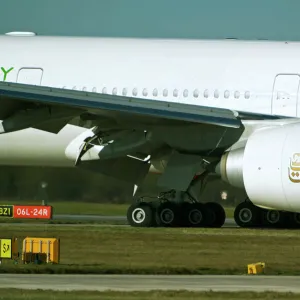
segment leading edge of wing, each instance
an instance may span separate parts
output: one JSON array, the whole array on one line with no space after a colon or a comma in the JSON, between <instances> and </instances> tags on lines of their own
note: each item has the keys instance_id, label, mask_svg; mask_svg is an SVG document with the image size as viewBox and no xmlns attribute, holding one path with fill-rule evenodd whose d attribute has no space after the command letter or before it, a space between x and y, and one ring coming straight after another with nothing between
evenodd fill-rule
<instances>
[{"instance_id":1,"label":"leading edge of wing","mask_svg":"<svg viewBox=\"0 0 300 300\"><path fill-rule=\"evenodd\" d=\"M75 107L87 109L96 109L110 111L115 111L133 114L157 117L159 118L176 120L229 127L238 128L241 126L241 121L237 117L236 113L230 110L225 109L170 102L158 100L153 100L122 96L105 94L93 92L77 91L65 89L6 82L0 82L0 95L16 98L25 101L47 104L65 105L73 108Z\"/></svg>"}]
</instances>

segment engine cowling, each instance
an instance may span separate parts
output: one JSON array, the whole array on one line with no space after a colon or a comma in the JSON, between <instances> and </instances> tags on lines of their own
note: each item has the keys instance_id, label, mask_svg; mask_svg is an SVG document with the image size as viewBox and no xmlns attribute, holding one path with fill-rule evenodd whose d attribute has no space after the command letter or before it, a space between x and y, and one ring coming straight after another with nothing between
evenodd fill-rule
<instances>
[{"instance_id":1,"label":"engine cowling","mask_svg":"<svg viewBox=\"0 0 300 300\"><path fill-rule=\"evenodd\" d=\"M255 131L249 138L245 147L236 150L230 151L224 154L219 165L219 171L223 180L237 187L244 188L251 201L256 205L261 207L277 209L296 212L300 212L300 123L271 128L265 128Z\"/></svg>"}]
</instances>

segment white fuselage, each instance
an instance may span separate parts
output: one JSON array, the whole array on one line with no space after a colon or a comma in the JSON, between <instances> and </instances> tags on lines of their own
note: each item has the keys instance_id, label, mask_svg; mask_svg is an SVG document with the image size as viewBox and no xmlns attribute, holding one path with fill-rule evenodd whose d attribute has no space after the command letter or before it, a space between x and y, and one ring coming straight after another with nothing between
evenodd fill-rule
<instances>
[{"instance_id":1,"label":"white fuselage","mask_svg":"<svg viewBox=\"0 0 300 300\"><path fill-rule=\"evenodd\" d=\"M0 81L5 81L87 91L177 102L230 109L240 111L265 114L273 114L291 117L300 117L300 103L298 99L300 76L300 43L240 41L155 40L151 39L76 38L58 37L22 37L2 36L0 40ZM75 126L67 125L59 134L54 134L31 129L0 135L0 164L19 165L70 166L74 163L66 158L64 151L69 142L86 129Z\"/></svg>"}]
</instances>

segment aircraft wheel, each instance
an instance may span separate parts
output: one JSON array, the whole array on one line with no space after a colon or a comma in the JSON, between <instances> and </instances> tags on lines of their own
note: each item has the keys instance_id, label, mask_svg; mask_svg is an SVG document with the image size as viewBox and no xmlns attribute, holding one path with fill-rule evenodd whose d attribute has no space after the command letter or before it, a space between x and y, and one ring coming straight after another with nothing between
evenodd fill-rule
<instances>
[{"instance_id":1,"label":"aircraft wheel","mask_svg":"<svg viewBox=\"0 0 300 300\"><path fill-rule=\"evenodd\" d=\"M289 227L294 228L300 228L300 213L288 212L288 223Z\"/></svg>"},{"instance_id":2,"label":"aircraft wheel","mask_svg":"<svg viewBox=\"0 0 300 300\"><path fill-rule=\"evenodd\" d=\"M207 215L207 226L212 227L219 228L223 226L225 222L226 218L226 214L224 208L219 203L213 202L209 202L204 204L208 212Z\"/></svg>"},{"instance_id":3,"label":"aircraft wheel","mask_svg":"<svg viewBox=\"0 0 300 300\"><path fill-rule=\"evenodd\" d=\"M278 228L284 226L286 217L285 213L281 211L275 210L263 210L263 224L268 226L269 227L274 227Z\"/></svg>"},{"instance_id":4,"label":"aircraft wheel","mask_svg":"<svg viewBox=\"0 0 300 300\"><path fill-rule=\"evenodd\" d=\"M184 225L188 227L204 227L206 223L207 211L203 203L185 203L183 209L183 215Z\"/></svg>"},{"instance_id":5,"label":"aircraft wheel","mask_svg":"<svg viewBox=\"0 0 300 300\"><path fill-rule=\"evenodd\" d=\"M178 206L174 203L168 202L164 202L159 205L156 211L156 222L158 226L167 227L173 227L178 225L180 217L179 212Z\"/></svg>"},{"instance_id":6,"label":"aircraft wheel","mask_svg":"<svg viewBox=\"0 0 300 300\"><path fill-rule=\"evenodd\" d=\"M252 227L260 225L261 221L261 209L255 206L250 202L241 202L236 208L234 212L234 219L237 225L241 227Z\"/></svg>"},{"instance_id":7,"label":"aircraft wheel","mask_svg":"<svg viewBox=\"0 0 300 300\"><path fill-rule=\"evenodd\" d=\"M131 205L128 209L127 214L127 219L129 224L134 227L151 227L153 223L154 219L154 214L153 209L150 204L141 202L143 203L135 203Z\"/></svg>"}]
</instances>

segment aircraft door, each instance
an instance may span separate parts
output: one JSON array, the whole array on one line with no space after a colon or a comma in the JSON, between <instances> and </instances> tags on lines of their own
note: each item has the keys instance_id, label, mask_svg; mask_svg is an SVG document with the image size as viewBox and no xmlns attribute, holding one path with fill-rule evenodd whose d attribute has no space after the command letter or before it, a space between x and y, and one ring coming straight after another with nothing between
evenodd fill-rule
<instances>
[{"instance_id":1,"label":"aircraft door","mask_svg":"<svg viewBox=\"0 0 300 300\"><path fill-rule=\"evenodd\" d=\"M43 73L43 69L39 68L27 68L23 67L25 68L21 68L18 73L17 80L18 83L34 85L41 85Z\"/></svg>"},{"instance_id":2,"label":"aircraft door","mask_svg":"<svg viewBox=\"0 0 300 300\"><path fill-rule=\"evenodd\" d=\"M292 117L296 117L297 115L298 91L299 90L300 76L297 74L278 74L275 78L273 89L272 98L272 114L275 115L285 116Z\"/></svg>"}]
</instances>

